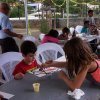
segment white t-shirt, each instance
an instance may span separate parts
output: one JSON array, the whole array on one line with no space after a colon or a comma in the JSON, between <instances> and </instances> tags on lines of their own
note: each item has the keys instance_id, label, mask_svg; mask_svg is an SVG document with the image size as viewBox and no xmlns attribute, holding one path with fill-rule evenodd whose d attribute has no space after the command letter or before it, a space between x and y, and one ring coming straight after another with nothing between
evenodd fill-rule
<instances>
[{"instance_id":1,"label":"white t-shirt","mask_svg":"<svg viewBox=\"0 0 100 100\"><path fill-rule=\"evenodd\" d=\"M94 24L96 24L94 18L92 17L87 17L86 20L88 20L90 24L96 25Z\"/></svg>"},{"instance_id":2,"label":"white t-shirt","mask_svg":"<svg viewBox=\"0 0 100 100\"><path fill-rule=\"evenodd\" d=\"M0 24L1 28L0 33L0 39L3 39L7 37L11 37L2 30L6 29L10 29L8 30L12 31L12 26L10 22L9 17L4 14L0 12Z\"/></svg>"}]
</instances>

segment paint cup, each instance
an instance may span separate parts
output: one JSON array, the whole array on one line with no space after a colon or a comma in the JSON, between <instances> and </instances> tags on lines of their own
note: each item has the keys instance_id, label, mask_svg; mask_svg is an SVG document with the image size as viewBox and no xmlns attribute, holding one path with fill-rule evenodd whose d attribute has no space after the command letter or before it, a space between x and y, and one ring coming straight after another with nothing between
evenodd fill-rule
<instances>
[{"instance_id":1,"label":"paint cup","mask_svg":"<svg viewBox=\"0 0 100 100\"><path fill-rule=\"evenodd\" d=\"M34 92L39 92L40 88L40 83L34 83L33 86Z\"/></svg>"}]
</instances>

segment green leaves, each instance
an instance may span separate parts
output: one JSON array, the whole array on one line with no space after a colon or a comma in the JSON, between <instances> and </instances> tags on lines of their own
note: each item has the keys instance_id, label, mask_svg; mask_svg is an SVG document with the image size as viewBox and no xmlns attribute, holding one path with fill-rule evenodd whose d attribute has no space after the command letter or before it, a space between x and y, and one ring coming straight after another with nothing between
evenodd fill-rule
<instances>
[{"instance_id":1,"label":"green leaves","mask_svg":"<svg viewBox=\"0 0 100 100\"><path fill-rule=\"evenodd\" d=\"M18 0L0 0L2 2L13 3L17 1Z\"/></svg>"}]
</instances>

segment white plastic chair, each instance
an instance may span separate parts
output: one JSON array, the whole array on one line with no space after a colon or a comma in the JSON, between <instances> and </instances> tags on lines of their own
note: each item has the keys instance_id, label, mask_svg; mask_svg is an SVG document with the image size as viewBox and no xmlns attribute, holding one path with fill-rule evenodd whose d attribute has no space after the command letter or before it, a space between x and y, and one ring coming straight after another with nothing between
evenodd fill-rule
<instances>
[{"instance_id":1,"label":"white plastic chair","mask_svg":"<svg viewBox=\"0 0 100 100\"><path fill-rule=\"evenodd\" d=\"M40 41L42 41L45 35L46 34L41 33L39 36Z\"/></svg>"},{"instance_id":2,"label":"white plastic chair","mask_svg":"<svg viewBox=\"0 0 100 100\"><path fill-rule=\"evenodd\" d=\"M44 63L49 60L55 60L60 57L65 55L63 49L61 48L62 47L57 44L53 43L45 43L40 45L39 45L37 50L36 57L37 63L41 65L43 63Z\"/></svg>"},{"instance_id":3,"label":"white plastic chair","mask_svg":"<svg viewBox=\"0 0 100 100\"><path fill-rule=\"evenodd\" d=\"M30 35L24 35L23 37L23 41L27 41L28 40L33 42L37 42L38 40L34 37Z\"/></svg>"},{"instance_id":4,"label":"white plastic chair","mask_svg":"<svg viewBox=\"0 0 100 100\"><path fill-rule=\"evenodd\" d=\"M82 28L84 27L80 25L77 25L75 29L75 30L77 33L81 33Z\"/></svg>"},{"instance_id":5,"label":"white plastic chair","mask_svg":"<svg viewBox=\"0 0 100 100\"><path fill-rule=\"evenodd\" d=\"M62 33L62 30L58 30L59 35L63 34Z\"/></svg>"},{"instance_id":6,"label":"white plastic chair","mask_svg":"<svg viewBox=\"0 0 100 100\"><path fill-rule=\"evenodd\" d=\"M8 53L0 54L0 68L4 76L5 80L5 81L9 81L13 79L13 77L12 73L15 67L23 58L21 53L15 52L6 52Z\"/></svg>"},{"instance_id":7,"label":"white plastic chair","mask_svg":"<svg viewBox=\"0 0 100 100\"><path fill-rule=\"evenodd\" d=\"M70 27L70 32L72 35L74 31L74 27Z\"/></svg>"}]
</instances>

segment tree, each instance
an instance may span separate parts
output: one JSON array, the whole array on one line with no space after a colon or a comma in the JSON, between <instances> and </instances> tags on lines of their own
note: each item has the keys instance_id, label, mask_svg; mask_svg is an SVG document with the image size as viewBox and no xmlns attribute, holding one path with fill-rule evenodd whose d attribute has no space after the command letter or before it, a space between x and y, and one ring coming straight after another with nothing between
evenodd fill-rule
<instances>
[{"instance_id":1,"label":"tree","mask_svg":"<svg viewBox=\"0 0 100 100\"><path fill-rule=\"evenodd\" d=\"M18 0L0 0L2 2L13 3L17 1Z\"/></svg>"}]
</instances>

